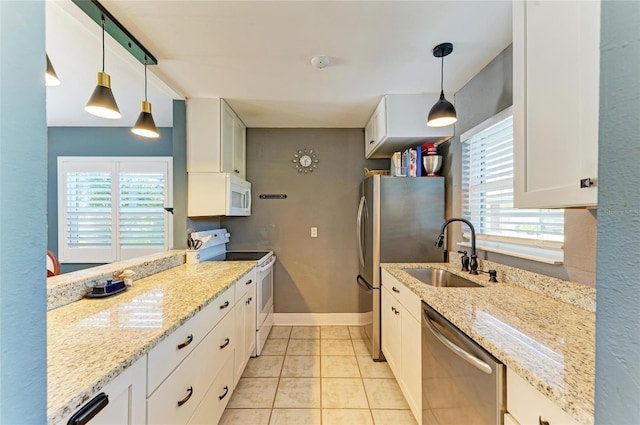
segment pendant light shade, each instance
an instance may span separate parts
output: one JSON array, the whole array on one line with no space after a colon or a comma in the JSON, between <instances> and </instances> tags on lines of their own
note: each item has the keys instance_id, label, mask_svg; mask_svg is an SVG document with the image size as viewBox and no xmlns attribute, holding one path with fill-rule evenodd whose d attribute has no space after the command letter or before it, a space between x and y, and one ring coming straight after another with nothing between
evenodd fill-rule
<instances>
[{"instance_id":1,"label":"pendant light shade","mask_svg":"<svg viewBox=\"0 0 640 425\"><path fill-rule=\"evenodd\" d=\"M148 138L159 138L159 133L156 127L152 114L151 103L147 101L147 62L145 57L144 65L145 85L145 99L142 103L141 108L141 112L134 126L131 130L134 134Z\"/></svg>"},{"instance_id":2,"label":"pendant light shade","mask_svg":"<svg viewBox=\"0 0 640 425\"><path fill-rule=\"evenodd\" d=\"M50 60L47 53L46 58L46 65L45 82L46 86L55 86L60 85L60 81Z\"/></svg>"},{"instance_id":3,"label":"pendant light shade","mask_svg":"<svg viewBox=\"0 0 640 425\"><path fill-rule=\"evenodd\" d=\"M427 120L427 125L431 127L441 127L451 125L457 122L457 114L454 106L450 102L446 100L443 89L443 65L444 57L450 54L453 50L453 45L450 43L443 43L436 46L433 50L433 56L442 58L441 67L441 93L439 99L429 112Z\"/></svg>"},{"instance_id":4,"label":"pendant light shade","mask_svg":"<svg viewBox=\"0 0 640 425\"><path fill-rule=\"evenodd\" d=\"M103 72L98 72L98 83L85 108L86 111L96 116L109 119L118 119L122 116L120 112L110 87L110 75Z\"/></svg>"},{"instance_id":5,"label":"pendant light shade","mask_svg":"<svg viewBox=\"0 0 640 425\"><path fill-rule=\"evenodd\" d=\"M151 111L151 103L146 100L142 102L142 110L134 126L131 130L133 133L143 137L150 138L159 138L159 133L156 127Z\"/></svg>"},{"instance_id":6,"label":"pendant light shade","mask_svg":"<svg viewBox=\"0 0 640 425\"><path fill-rule=\"evenodd\" d=\"M109 119L118 119L122 117L112 92L110 78L109 74L104 72L105 56L105 44L104 42L105 22L103 18L101 22L102 30L102 71L97 74L97 85L85 108L86 111L96 116Z\"/></svg>"}]
</instances>

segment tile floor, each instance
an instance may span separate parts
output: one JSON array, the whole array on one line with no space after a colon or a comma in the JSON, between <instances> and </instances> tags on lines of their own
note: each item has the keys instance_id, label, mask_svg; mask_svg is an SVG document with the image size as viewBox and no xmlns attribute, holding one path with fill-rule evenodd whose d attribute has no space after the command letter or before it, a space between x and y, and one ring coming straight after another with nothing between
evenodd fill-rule
<instances>
[{"instance_id":1,"label":"tile floor","mask_svg":"<svg viewBox=\"0 0 640 425\"><path fill-rule=\"evenodd\" d=\"M388 425L417 425L387 362L373 362L370 356L370 347L363 328L342 326L316 327L281 327L273 327L260 357L250 359L246 368L220 421L221 425Z\"/></svg>"}]
</instances>

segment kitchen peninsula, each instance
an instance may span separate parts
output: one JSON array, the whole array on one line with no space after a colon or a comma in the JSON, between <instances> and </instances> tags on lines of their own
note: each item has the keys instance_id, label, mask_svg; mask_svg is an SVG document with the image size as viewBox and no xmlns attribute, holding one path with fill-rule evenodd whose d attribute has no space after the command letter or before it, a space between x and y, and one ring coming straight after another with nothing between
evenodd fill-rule
<instances>
[{"instance_id":1,"label":"kitchen peninsula","mask_svg":"<svg viewBox=\"0 0 640 425\"><path fill-rule=\"evenodd\" d=\"M255 267L255 262L210 262L198 264L183 264L135 281L132 287L124 293L105 299L83 299L49 311L47 315L48 350L48 424L56 424L96 395L106 385L163 341L173 332L211 304L222 294L229 290ZM73 274L59 277L72 280ZM122 263L109 266L122 269Z\"/></svg>"}]
</instances>

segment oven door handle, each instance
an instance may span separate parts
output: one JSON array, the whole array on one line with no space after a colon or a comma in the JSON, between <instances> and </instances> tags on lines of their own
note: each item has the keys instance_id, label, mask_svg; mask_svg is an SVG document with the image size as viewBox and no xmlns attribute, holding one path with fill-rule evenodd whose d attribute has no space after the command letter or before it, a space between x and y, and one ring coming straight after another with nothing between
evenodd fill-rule
<instances>
[{"instance_id":1,"label":"oven door handle","mask_svg":"<svg viewBox=\"0 0 640 425\"><path fill-rule=\"evenodd\" d=\"M274 255L273 255L271 260L265 265L261 267L260 266L259 272L263 272L269 270L273 265L276 261L277 257Z\"/></svg>"}]
</instances>

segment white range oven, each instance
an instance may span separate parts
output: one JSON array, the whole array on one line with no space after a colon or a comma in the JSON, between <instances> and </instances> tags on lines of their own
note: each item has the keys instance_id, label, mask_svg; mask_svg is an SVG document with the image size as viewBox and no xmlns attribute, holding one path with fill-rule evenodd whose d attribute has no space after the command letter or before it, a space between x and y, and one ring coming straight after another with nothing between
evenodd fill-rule
<instances>
[{"instance_id":1,"label":"white range oven","mask_svg":"<svg viewBox=\"0 0 640 425\"><path fill-rule=\"evenodd\" d=\"M255 355L260 355L273 324L273 267L277 258L272 251L226 251L224 261L256 261L257 264L256 271L257 284L256 289L257 298L256 331L256 351Z\"/></svg>"},{"instance_id":2,"label":"white range oven","mask_svg":"<svg viewBox=\"0 0 640 425\"><path fill-rule=\"evenodd\" d=\"M256 351L253 355L259 356L273 325L273 267L276 261L276 257L272 250L262 250L250 251L246 250L226 251L226 244L229 240L230 235L225 229L196 232L190 234L191 238L197 241L205 241L197 250L187 250L187 262L197 263L204 261L248 261L256 263L256 292L257 296L256 329Z\"/></svg>"}]
</instances>

